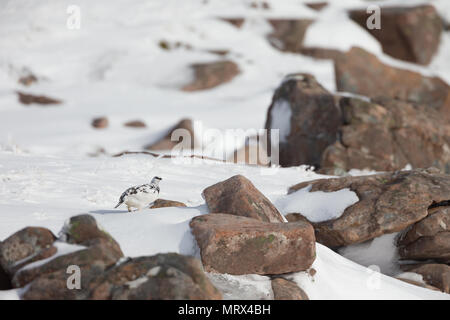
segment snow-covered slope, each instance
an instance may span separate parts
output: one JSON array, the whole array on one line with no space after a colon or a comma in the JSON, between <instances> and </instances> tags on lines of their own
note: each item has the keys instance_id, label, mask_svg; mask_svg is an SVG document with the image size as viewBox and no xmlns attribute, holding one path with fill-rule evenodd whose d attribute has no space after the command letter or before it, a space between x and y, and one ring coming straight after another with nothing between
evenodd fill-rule
<instances>
[{"instance_id":1,"label":"snow-covered slope","mask_svg":"<svg viewBox=\"0 0 450 320\"><path fill-rule=\"evenodd\" d=\"M111 154L127 150L138 150L165 134L167 129L184 116L203 122L204 127L222 130L236 128L263 128L273 91L287 73L310 72L329 90L335 90L333 67L331 61L319 61L300 55L280 52L272 47L265 37L271 29L265 18L317 18L319 13L304 6L297 0L267 0L272 10L252 9L249 1L235 0L163 0L75 1L81 12L81 29L67 29L68 7L73 1L50 1L4 0L0 5L0 241L25 226L44 226L57 233L67 218L82 213L91 213L120 244L127 256L151 255L160 252L176 252L198 256L198 249L188 227L191 217L208 212L201 193L204 188L236 174L243 174L281 210L285 210L287 188L297 183L322 177L303 167L270 170L211 161L178 163L145 155L132 155L115 158L104 156L93 158L87 155L101 147ZM318 244L315 277L302 273L291 275L313 299L411 299L449 299L447 295L410 285L386 276L373 274L371 270L355 263ZM370 50L389 63L440 76L450 81L450 34L443 35L440 51L429 67L418 67L386 57L372 37L343 15L345 8L365 6L362 0L329 0L330 4L320 21L309 28L305 41L309 44L341 48L357 45ZM214 61L222 58L207 50L229 50L226 58L237 63L242 72L231 82L203 92L187 93L178 89L192 78L190 63ZM147 182L155 175L163 176L160 197L185 202L189 208L163 208L131 214L122 209L112 209L121 193L129 186ZM272 298L268 277L251 275L238 277L211 275L217 286L223 290L226 298ZM24 106L17 101L16 90L62 99L63 104L55 107ZM28 69L40 79L30 87L21 86L16 80ZM94 130L89 123L95 116L108 116L110 124L106 130ZM149 127L143 129L125 128L122 123L135 119L144 120ZM218 17L246 17L244 25L239 29ZM162 49L159 41L178 42L191 46L170 50ZM17 298L17 291L0 292L0 299ZM434 4L445 7L447 0L434 0ZM383 5L405 3L388 0ZM379 280L376 285L369 285L374 278ZM410 1L414 4L428 1ZM354 33L354 37L341 36ZM333 28L323 26L334 24Z\"/></svg>"},{"instance_id":2,"label":"snow-covered slope","mask_svg":"<svg viewBox=\"0 0 450 320\"><path fill-rule=\"evenodd\" d=\"M45 226L57 234L67 218L80 213L90 213L119 242L126 256L151 255L164 252L177 252L183 254L198 256L199 251L188 224L192 217L207 213L207 208L201 196L202 189L236 174L244 174L275 204L285 202L288 187L296 183L323 177L302 167L294 168L278 168L275 175L262 175L259 168L233 164L224 164L219 162L175 164L169 159L157 159L144 155L136 155L113 158L106 157L84 158L26 155L3 151L0 155L0 209L0 238L3 239L24 226ZM404 283L398 280L376 273L343 257L317 243L317 258L313 265L317 272L313 278L307 273L292 274L292 278L300 284L312 299L449 299L448 295ZM122 191L130 185L145 182L155 175L162 176L161 197L185 202L189 208L172 208L148 209L130 215L126 210L112 209ZM241 276L211 275L212 279L224 292L228 299L272 298L269 278L255 275ZM0 298L11 298L12 292L0 293Z\"/></svg>"}]
</instances>

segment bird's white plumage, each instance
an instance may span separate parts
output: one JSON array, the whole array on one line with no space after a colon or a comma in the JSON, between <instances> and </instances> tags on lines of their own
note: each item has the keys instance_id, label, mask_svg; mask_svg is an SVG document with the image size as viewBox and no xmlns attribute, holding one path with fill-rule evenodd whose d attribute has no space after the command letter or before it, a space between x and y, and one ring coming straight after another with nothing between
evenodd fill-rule
<instances>
[{"instance_id":1,"label":"bird's white plumage","mask_svg":"<svg viewBox=\"0 0 450 320\"><path fill-rule=\"evenodd\" d=\"M158 183L162 179L158 177L154 177L151 183L133 187L128 188L121 196L116 208L124 203L128 206L128 211L132 211L132 208L137 208L135 209L140 210L146 207L152 203L158 198L160 189Z\"/></svg>"}]
</instances>

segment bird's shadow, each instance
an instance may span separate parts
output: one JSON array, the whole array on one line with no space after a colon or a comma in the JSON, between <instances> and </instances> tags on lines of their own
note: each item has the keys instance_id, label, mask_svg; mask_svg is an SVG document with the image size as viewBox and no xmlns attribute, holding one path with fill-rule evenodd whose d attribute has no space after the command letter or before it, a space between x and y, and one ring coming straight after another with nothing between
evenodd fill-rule
<instances>
[{"instance_id":1,"label":"bird's shadow","mask_svg":"<svg viewBox=\"0 0 450 320\"><path fill-rule=\"evenodd\" d=\"M128 213L128 211L126 210L116 210L110 209L112 210L97 210L89 211L89 213L94 214L100 214L104 215L107 214L119 214Z\"/></svg>"}]
</instances>

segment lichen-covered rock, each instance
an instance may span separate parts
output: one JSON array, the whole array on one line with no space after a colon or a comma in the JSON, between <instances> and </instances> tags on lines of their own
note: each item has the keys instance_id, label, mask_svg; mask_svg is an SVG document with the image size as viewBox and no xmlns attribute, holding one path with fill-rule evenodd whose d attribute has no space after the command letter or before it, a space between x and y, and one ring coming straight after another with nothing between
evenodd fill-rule
<instances>
[{"instance_id":1,"label":"lichen-covered rock","mask_svg":"<svg viewBox=\"0 0 450 320\"><path fill-rule=\"evenodd\" d=\"M290 188L289 193L299 190L311 185L311 192L319 191L330 192L348 188L357 194L359 201L345 209L344 213L336 219L313 224L317 241L329 247L338 247L361 242L375 238L387 233L399 232L419 221L426 217L430 206L447 201L450 197L450 176L439 172L434 169L423 170L402 171L363 176L322 179L300 183Z\"/></svg>"},{"instance_id":2,"label":"lichen-covered rock","mask_svg":"<svg viewBox=\"0 0 450 320\"><path fill-rule=\"evenodd\" d=\"M206 271L218 273L241 274L280 274L307 270L315 259L315 242L314 231L311 225L305 222L285 223L271 223L234 215L217 213L194 217L190 224L193 233L200 248L202 261Z\"/></svg>"},{"instance_id":3,"label":"lichen-covered rock","mask_svg":"<svg viewBox=\"0 0 450 320\"><path fill-rule=\"evenodd\" d=\"M378 40L382 46L383 52L395 58L425 65L429 64L433 56L438 51L443 26L441 19L435 8L431 5L419 5L421 6L391 7L385 7L381 8L380 13L381 29L367 29L367 20L372 13L367 13L366 10L356 10L350 11L350 17Z\"/></svg>"},{"instance_id":4,"label":"lichen-covered rock","mask_svg":"<svg viewBox=\"0 0 450 320\"><path fill-rule=\"evenodd\" d=\"M117 254L117 256L123 256L123 253L119 245L111 235L100 227L93 216L86 214L76 216L72 217L66 222L59 235L62 240L68 243L86 246L96 245L98 239L103 239L109 243L110 248L114 250Z\"/></svg>"},{"instance_id":5,"label":"lichen-covered rock","mask_svg":"<svg viewBox=\"0 0 450 320\"><path fill-rule=\"evenodd\" d=\"M190 83L186 85L181 89L184 91L196 91L201 90L210 89L225 83L229 82L236 76L240 73L240 71L236 63L230 61L224 60L226 61L220 61L209 63L205 63L195 64L191 66L194 72L194 80Z\"/></svg>"},{"instance_id":6,"label":"lichen-covered rock","mask_svg":"<svg viewBox=\"0 0 450 320\"><path fill-rule=\"evenodd\" d=\"M49 251L56 238L51 231L45 228L37 227L27 227L15 233L0 243L0 265L11 278L17 269L18 265L23 266L40 258L45 258L51 255Z\"/></svg>"},{"instance_id":7,"label":"lichen-covered rock","mask_svg":"<svg viewBox=\"0 0 450 320\"><path fill-rule=\"evenodd\" d=\"M167 300L191 299L198 300L215 299L213 300L221 299L222 295L212 284L203 271L201 263L196 258L171 253L145 257L133 258L111 269L95 281L91 286L94 287L89 298L92 299Z\"/></svg>"},{"instance_id":8,"label":"lichen-covered rock","mask_svg":"<svg viewBox=\"0 0 450 320\"><path fill-rule=\"evenodd\" d=\"M224 181L215 184L205 189L202 194L208 206L210 213L225 213L257 219L261 221L272 222L284 222L283 217L276 208L248 179L241 175L236 175Z\"/></svg>"},{"instance_id":9,"label":"lichen-covered rock","mask_svg":"<svg viewBox=\"0 0 450 320\"><path fill-rule=\"evenodd\" d=\"M309 298L305 292L295 283L291 281L281 278L276 278L271 281L271 284L274 296L274 300L309 300Z\"/></svg>"}]
</instances>

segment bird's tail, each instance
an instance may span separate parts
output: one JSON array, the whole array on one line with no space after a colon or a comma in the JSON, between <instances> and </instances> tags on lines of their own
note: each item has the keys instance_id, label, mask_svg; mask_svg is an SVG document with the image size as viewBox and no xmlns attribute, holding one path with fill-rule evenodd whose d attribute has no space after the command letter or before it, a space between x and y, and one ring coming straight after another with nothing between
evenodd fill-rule
<instances>
[{"instance_id":1,"label":"bird's tail","mask_svg":"<svg viewBox=\"0 0 450 320\"><path fill-rule=\"evenodd\" d=\"M119 201L119 203L114 207L115 209L119 207L123 202L124 201Z\"/></svg>"}]
</instances>

